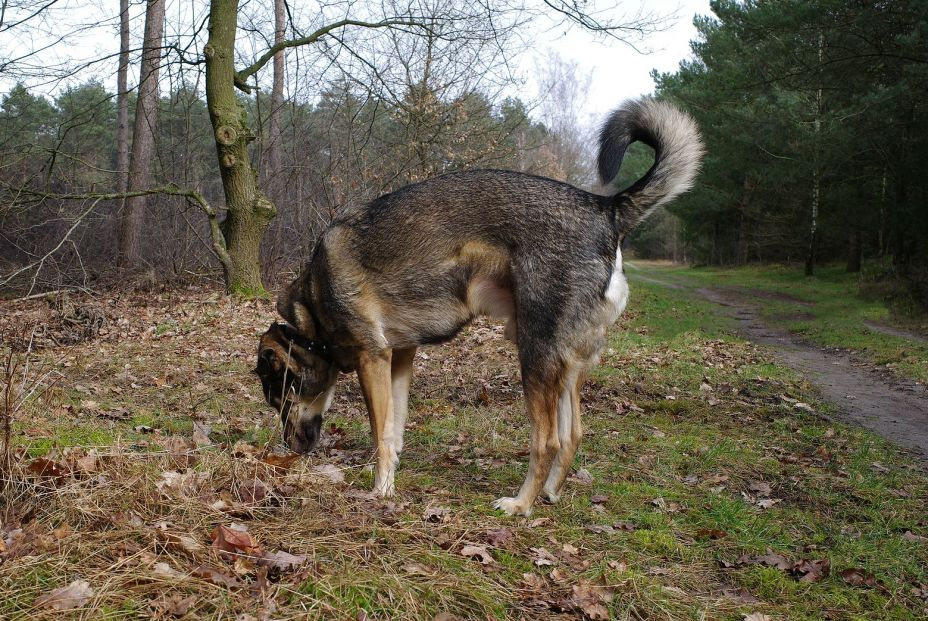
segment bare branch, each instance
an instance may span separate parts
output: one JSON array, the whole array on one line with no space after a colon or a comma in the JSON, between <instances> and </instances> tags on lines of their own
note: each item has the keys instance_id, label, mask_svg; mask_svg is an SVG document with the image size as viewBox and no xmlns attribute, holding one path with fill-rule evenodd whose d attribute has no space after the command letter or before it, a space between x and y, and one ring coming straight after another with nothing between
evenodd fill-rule
<instances>
[{"instance_id":1,"label":"bare branch","mask_svg":"<svg viewBox=\"0 0 928 621\"><path fill-rule=\"evenodd\" d=\"M236 73L235 78L235 86L242 91L248 93L252 93L253 87L247 84L247 80L271 60L276 53L282 50L295 47L310 45L335 30L349 26L355 26L370 29L375 29L404 26L425 28L424 21L396 18L382 20L378 22L370 22L348 19L338 21L318 29L308 36L282 41L272 46L250 66Z\"/></svg>"}]
</instances>

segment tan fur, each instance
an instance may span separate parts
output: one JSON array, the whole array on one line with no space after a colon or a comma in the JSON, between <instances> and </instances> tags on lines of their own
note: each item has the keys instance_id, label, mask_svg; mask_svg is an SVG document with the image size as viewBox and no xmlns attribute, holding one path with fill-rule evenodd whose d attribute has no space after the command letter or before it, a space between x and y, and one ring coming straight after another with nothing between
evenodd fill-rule
<instances>
[{"instance_id":1,"label":"tan fur","mask_svg":"<svg viewBox=\"0 0 928 621\"><path fill-rule=\"evenodd\" d=\"M378 355L373 355L362 351L358 358L357 374L369 415L375 452L375 476L374 491L384 497L392 496L394 492L394 476L396 463L398 459L393 443L394 435L394 416L391 380L391 364L392 352L388 350Z\"/></svg>"}]
</instances>

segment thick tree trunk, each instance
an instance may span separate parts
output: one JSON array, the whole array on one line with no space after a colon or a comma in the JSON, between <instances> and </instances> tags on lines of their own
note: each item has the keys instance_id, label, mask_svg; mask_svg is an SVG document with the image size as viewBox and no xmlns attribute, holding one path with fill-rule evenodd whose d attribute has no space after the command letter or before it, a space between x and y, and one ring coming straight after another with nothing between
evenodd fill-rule
<instances>
[{"instance_id":1,"label":"thick tree trunk","mask_svg":"<svg viewBox=\"0 0 928 621\"><path fill-rule=\"evenodd\" d=\"M129 192L148 188L151 183L150 167L153 153L159 103L159 92L158 83L165 12L165 0L147 0L145 30L140 71L140 79L129 171L128 188ZM127 199L120 225L118 265L123 268L131 268L137 266L142 258L140 245L146 202L145 195Z\"/></svg>"},{"instance_id":2,"label":"thick tree trunk","mask_svg":"<svg viewBox=\"0 0 928 621\"><path fill-rule=\"evenodd\" d=\"M259 251L262 236L269 222L276 214L276 208L257 187L257 176L250 163L248 145L255 137L247 124L245 112L235 95L234 45L237 26L238 0L212 0L209 21L209 38L204 51L206 62L206 87L207 103L213 127L228 215L222 226L230 262L225 268L226 285L230 293L250 297L267 295L261 280Z\"/></svg>"},{"instance_id":3,"label":"thick tree trunk","mask_svg":"<svg viewBox=\"0 0 928 621\"><path fill-rule=\"evenodd\" d=\"M126 192L128 187L129 150L128 107L128 81L129 49L129 0L120 0L120 48L117 79L117 158L116 162L117 178L117 192Z\"/></svg>"}]
</instances>

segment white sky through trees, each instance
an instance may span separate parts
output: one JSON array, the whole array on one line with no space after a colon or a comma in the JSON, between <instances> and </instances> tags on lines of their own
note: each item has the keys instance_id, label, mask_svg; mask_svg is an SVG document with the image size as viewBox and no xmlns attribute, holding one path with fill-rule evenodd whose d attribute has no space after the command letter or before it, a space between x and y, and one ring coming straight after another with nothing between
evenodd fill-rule
<instances>
[{"instance_id":1,"label":"white sky through trees","mask_svg":"<svg viewBox=\"0 0 928 621\"><path fill-rule=\"evenodd\" d=\"M520 34L531 45L513 60L512 66L525 83L506 89L528 102L539 96L535 76L539 64L552 50L568 61L576 61L579 70L589 72L592 78L586 102L581 107L585 112L584 123L597 124L602 117L626 98L653 92L650 70L673 71L681 60L690 55L689 42L697 34L692 24L694 14L709 14L709 0L620 0L615 13L600 14L601 18L618 20L624 15L633 16L639 11L669 17L663 29L629 45L608 36L596 35L577 26L562 25L553 27L532 23L526 27L538 31ZM53 97L63 89L93 78L99 79L108 90L115 90L118 44L119 0L56 0L46 10L47 16L40 20L31 20L28 32L13 27L0 34L0 61L6 62L33 49L42 50L17 66L26 68L26 74L0 70L0 94L6 93L18 81L22 80L31 92ZM177 23L187 28L205 18L205 4L196 0L168 0L166 35L169 44L179 33L171 32ZM130 6L134 55L130 71L138 71L137 53L144 21L144 1L132 0ZM83 70L66 77L55 77L55 68L82 66ZM293 0L292 7L300 7L300 0ZM130 87L138 81L130 76ZM202 51L195 45L192 54Z\"/></svg>"}]
</instances>

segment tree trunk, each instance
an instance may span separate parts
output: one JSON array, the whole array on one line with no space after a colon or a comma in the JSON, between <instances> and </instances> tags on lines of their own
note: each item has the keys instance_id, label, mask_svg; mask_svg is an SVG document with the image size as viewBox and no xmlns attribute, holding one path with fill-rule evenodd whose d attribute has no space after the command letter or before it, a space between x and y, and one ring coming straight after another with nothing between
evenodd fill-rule
<instances>
[{"instance_id":1,"label":"tree trunk","mask_svg":"<svg viewBox=\"0 0 928 621\"><path fill-rule=\"evenodd\" d=\"M128 185L129 153L128 128L128 81L129 49L129 0L120 0L120 48L117 79L117 158L116 162L117 178L117 192L126 192ZM122 201L123 206L126 201Z\"/></svg>"},{"instance_id":2,"label":"tree trunk","mask_svg":"<svg viewBox=\"0 0 928 621\"><path fill-rule=\"evenodd\" d=\"M848 255L846 271L849 273L858 273L861 271L862 253L862 232L858 229L854 229L849 233L848 248Z\"/></svg>"},{"instance_id":3,"label":"tree trunk","mask_svg":"<svg viewBox=\"0 0 928 621\"><path fill-rule=\"evenodd\" d=\"M283 106L284 72L284 51L281 50L274 54L273 63L273 80L268 125L266 167L264 171L265 189L274 200L280 199L274 190L279 186L279 179L281 172L281 127L280 119ZM284 0L274 0L275 20L275 34L274 43L278 44L285 39L285 11Z\"/></svg>"},{"instance_id":4,"label":"tree trunk","mask_svg":"<svg viewBox=\"0 0 928 621\"><path fill-rule=\"evenodd\" d=\"M817 231L820 196L820 156L821 140L820 136L823 90L820 84L816 94L814 126L813 182L809 244L805 267L805 276L813 276L816 258L818 235ZM823 61L824 36L821 32L819 36L818 48L819 72Z\"/></svg>"},{"instance_id":5,"label":"tree trunk","mask_svg":"<svg viewBox=\"0 0 928 621\"><path fill-rule=\"evenodd\" d=\"M139 90L134 127L131 159L129 168L128 191L134 191L144 189L150 186L151 179L150 168L153 153L159 103L159 92L158 83L165 12L165 0L147 0L145 30L141 62ZM140 243L145 212L146 196L139 196L127 199L120 226L118 263L121 268L137 267L141 259Z\"/></svg>"},{"instance_id":6,"label":"tree trunk","mask_svg":"<svg viewBox=\"0 0 928 621\"><path fill-rule=\"evenodd\" d=\"M209 38L204 50L206 62L206 86L207 104L213 127L228 215L222 226L230 262L225 268L225 281L230 293L248 297L267 296L260 275L260 242L267 225L276 214L275 205L257 188L257 176L249 161L248 145L255 137L246 123L246 114L235 94L234 44L237 27L238 0L212 0L209 21Z\"/></svg>"}]
</instances>

